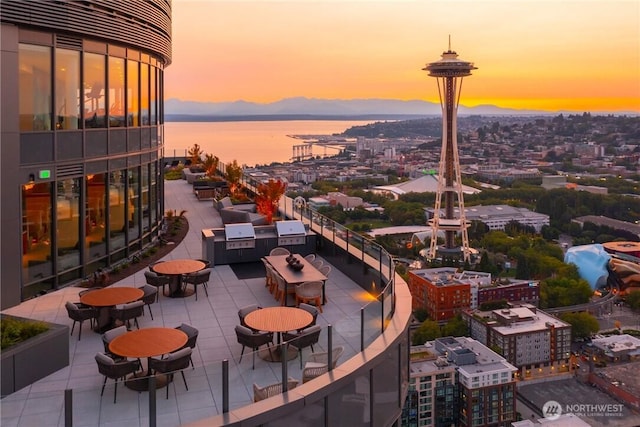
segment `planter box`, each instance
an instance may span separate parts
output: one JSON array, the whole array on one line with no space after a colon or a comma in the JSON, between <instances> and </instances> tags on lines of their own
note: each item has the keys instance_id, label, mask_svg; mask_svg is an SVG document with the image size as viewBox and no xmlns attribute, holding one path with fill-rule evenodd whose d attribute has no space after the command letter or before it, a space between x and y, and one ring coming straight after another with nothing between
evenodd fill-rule
<instances>
[{"instance_id":1,"label":"planter box","mask_svg":"<svg viewBox=\"0 0 640 427\"><path fill-rule=\"evenodd\" d=\"M1 394L4 397L45 377L69 365L69 326L49 323L49 330L16 345L2 351L0 356ZM25 320L31 320L7 315L2 317L12 317Z\"/></svg>"}]
</instances>

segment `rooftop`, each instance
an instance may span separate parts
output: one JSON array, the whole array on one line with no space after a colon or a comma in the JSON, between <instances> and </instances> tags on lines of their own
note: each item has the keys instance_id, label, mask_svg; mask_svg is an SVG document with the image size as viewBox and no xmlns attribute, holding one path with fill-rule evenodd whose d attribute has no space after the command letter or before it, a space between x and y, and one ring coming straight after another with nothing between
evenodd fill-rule
<instances>
[{"instance_id":1,"label":"rooftop","mask_svg":"<svg viewBox=\"0 0 640 427\"><path fill-rule=\"evenodd\" d=\"M222 413L222 360L229 359L231 391L230 410L252 403L252 384L265 385L280 381L282 365L255 358L255 370L251 370L251 355L247 349L240 364L241 345L237 343L234 328L238 323L238 309L249 304L257 304L265 307L278 305L260 277L239 280L230 265L216 265L212 271L208 297L203 293L197 298L170 298L161 296L159 302L152 305L154 320L147 314L139 319L140 327L174 327L186 322L200 331L193 357L195 369L185 370L189 391L180 380L170 385L168 401L164 397L165 390L159 390L157 412L159 426L180 426ZM123 386L118 387L117 404L113 403L113 381L109 380L102 399L100 391L104 377L99 374L94 357L103 347L100 334L91 332L85 323L81 341L77 339L78 326L69 340L69 366L1 400L0 405L1 415L0 424L4 426L29 426L64 425L64 389L73 389L74 426L123 425L132 426L147 425L148 394L135 392ZM318 346L314 345L314 352L326 350L326 325L333 325L334 345L344 345L345 351L338 364L350 359L360 348L359 328L360 308L370 301L372 297L335 267L330 274L326 289L328 300L317 320L323 329ZM186 181L165 181L165 209L187 210L189 229L187 237L164 259L202 258L201 229L218 228L223 225L211 201L198 201ZM72 326L65 308L65 301L78 301L79 287L67 287L27 301L2 313L42 320ZM138 287L145 284L144 269L132 276L112 285ZM301 370L297 361L289 361L288 375L301 380ZM303 352L303 360L312 351L306 348Z\"/></svg>"}]
</instances>

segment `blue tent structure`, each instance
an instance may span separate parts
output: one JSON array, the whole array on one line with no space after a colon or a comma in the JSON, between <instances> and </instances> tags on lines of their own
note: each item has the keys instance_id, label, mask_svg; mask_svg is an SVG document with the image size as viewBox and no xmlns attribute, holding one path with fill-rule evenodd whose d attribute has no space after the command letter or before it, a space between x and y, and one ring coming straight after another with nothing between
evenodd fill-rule
<instances>
[{"instance_id":1,"label":"blue tent structure","mask_svg":"<svg viewBox=\"0 0 640 427\"><path fill-rule=\"evenodd\" d=\"M565 255L564 262L567 263L575 264L581 277L588 282L593 290L606 287L609 274L608 267L611 256L605 250L601 244L586 245L574 246L568 249Z\"/></svg>"}]
</instances>

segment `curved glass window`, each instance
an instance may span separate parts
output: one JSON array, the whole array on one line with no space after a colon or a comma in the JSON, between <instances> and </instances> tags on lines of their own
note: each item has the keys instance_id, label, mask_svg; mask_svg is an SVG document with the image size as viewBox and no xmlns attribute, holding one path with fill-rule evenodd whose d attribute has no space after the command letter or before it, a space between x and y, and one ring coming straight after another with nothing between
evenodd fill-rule
<instances>
[{"instance_id":1,"label":"curved glass window","mask_svg":"<svg viewBox=\"0 0 640 427\"><path fill-rule=\"evenodd\" d=\"M127 214L129 219L128 223L129 235L129 243L140 238L140 211L139 207L140 199L140 176L139 167L128 169L128 210Z\"/></svg>"},{"instance_id":2,"label":"curved glass window","mask_svg":"<svg viewBox=\"0 0 640 427\"><path fill-rule=\"evenodd\" d=\"M141 118L141 125L145 126L149 126L149 110L150 106L149 101L149 64L141 63L140 66L140 96Z\"/></svg>"},{"instance_id":3,"label":"curved glass window","mask_svg":"<svg viewBox=\"0 0 640 427\"><path fill-rule=\"evenodd\" d=\"M80 266L80 179L76 178L62 180L57 182L56 211L57 215L56 220L57 264L59 272Z\"/></svg>"},{"instance_id":4,"label":"curved glass window","mask_svg":"<svg viewBox=\"0 0 640 427\"><path fill-rule=\"evenodd\" d=\"M85 246L88 254L87 259L90 262L106 255L106 178L105 174L86 175L86 185L87 203L86 208L87 222L86 239Z\"/></svg>"},{"instance_id":5,"label":"curved glass window","mask_svg":"<svg viewBox=\"0 0 640 427\"><path fill-rule=\"evenodd\" d=\"M19 44L18 60L19 64L19 103L20 131L47 131L52 130L52 108L51 101L52 97L51 76L51 48L43 46L24 44Z\"/></svg>"},{"instance_id":6,"label":"curved glass window","mask_svg":"<svg viewBox=\"0 0 640 427\"><path fill-rule=\"evenodd\" d=\"M125 190L126 175L126 171L114 171L109 174L109 209L110 251L114 252L125 247L125 207L127 202L127 198Z\"/></svg>"},{"instance_id":7,"label":"curved glass window","mask_svg":"<svg viewBox=\"0 0 640 427\"><path fill-rule=\"evenodd\" d=\"M52 264L52 247L51 240L52 218L51 219L52 209L51 183L46 182L42 183L30 183L22 185L22 253L23 283L29 283L49 276L53 273Z\"/></svg>"},{"instance_id":8,"label":"curved glass window","mask_svg":"<svg viewBox=\"0 0 640 427\"><path fill-rule=\"evenodd\" d=\"M108 57L108 84L109 90L108 94L109 110L109 127L121 127L125 126L125 77L125 59L114 57Z\"/></svg>"},{"instance_id":9,"label":"curved glass window","mask_svg":"<svg viewBox=\"0 0 640 427\"><path fill-rule=\"evenodd\" d=\"M158 124L157 115L158 86L157 84L158 80L157 77L158 69L152 66L150 76L150 86L151 90L150 95L150 124L154 125Z\"/></svg>"},{"instance_id":10,"label":"curved glass window","mask_svg":"<svg viewBox=\"0 0 640 427\"><path fill-rule=\"evenodd\" d=\"M57 130L79 129L80 111L80 52L66 49L56 49L55 96L55 126Z\"/></svg>"},{"instance_id":11,"label":"curved glass window","mask_svg":"<svg viewBox=\"0 0 640 427\"><path fill-rule=\"evenodd\" d=\"M131 60L127 61L127 112L128 126L140 126L140 117L139 108L140 104L139 87L139 62Z\"/></svg>"},{"instance_id":12,"label":"curved glass window","mask_svg":"<svg viewBox=\"0 0 640 427\"><path fill-rule=\"evenodd\" d=\"M101 128L106 127L105 90L106 86L106 76L105 55L86 53L84 55L84 119L86 128Z\"/></svg>"}]
</instances>

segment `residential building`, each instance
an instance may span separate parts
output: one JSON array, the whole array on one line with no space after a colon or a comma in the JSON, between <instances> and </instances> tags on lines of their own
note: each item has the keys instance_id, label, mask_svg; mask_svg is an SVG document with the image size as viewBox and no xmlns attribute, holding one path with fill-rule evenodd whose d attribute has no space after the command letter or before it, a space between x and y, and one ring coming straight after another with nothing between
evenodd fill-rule
<instances>
[{"instance_id":1,"label":"residential building","mask_svg":"<svg viewBox=\"0 0 640 427\"><path fill-rule=\"evenodd\" d=\"M480 221L488 226L490 230L503 230L508 223L514 221L524 225L533 227L539 233L544 225L549 225L549 215L537 213L525 208L519 208L507 205L478 205L474 206L465 207L465 216L468 221ZM429 217L433 217L433 208L426 208Z\"/></svg>"},{"instance_id":2,"label":"residential building","mask_svg":"<svg viewBox=\"0 0 640 427\"><path fill-rule=\"evenodd\" d=\"M511 308L488 311L470 310L463 313L463 317L469 326L471 337L477 340L502 354L507 360L518 368L520 378L526 379L569 372L569 360L571 352L571 325L529 304L522 304Z\"/></svg>"},{"instance_id":3,"label":"residential building","mask_svg":"<svg viewBox=\"0 0 640 427\"><path fill-rule=\"evenodd\" d=\"M163 216L163 94L164 70L171 62L171 1L135 2L108 2L92 0L72 2L6 0L2 2L1 25L1 95L2 123L0 148L2 208L0 212L1 306L6 308L51 290L66 286L139 252L156 238Z\"/></svg>"},{"instance_id":4,"label":"residential building","mask_svg":"<svg viewBox=\"0 0 640 427\"><path fill-rule=\"evenodd\" d=\"M471 305L472 309L478 308L484 303L494 301L504 300L508 302L522 302L537 306L539 302L539 282L532 280L521 280L507 278L496 280L487 285L478 286L477 299L477 306ZM472 303L473 301L473 291L472 289Z\"/></svg>"},{"instance_id":5,"label":"residential building","mask_svg":"<svg viewBox=\"0 0 640 427\"><path fill-rule=\"evenodd\" d=\"M640 360L640 339L636 337L626 334L619 335L613 335L592 339L592 351L597 355L603 356L610 361L621 361Z\"/></svg>"},{"instance_id":6,"label":"residential building","mask_svg":"<svg viewBox=\"0 0 640 427\"><path fill-rule=\"evenodd\" d=\"M402 425L407 427L418 426L509 426L515 419L515 383L514 374L518 370L502 357L477 341L466 337L444 337L411 348L409 393L403 413Z\"/></svg>"},{"instance_id":7,"label":"residential building","mask_svg":"<svg viewBox=\"0 0 640 427\"><path fill-rule=\"evenodd\" d=\"M447 267L409 271L408 283L412 298L412 309L425 308L430 319L440 322L447 321L470 307L471 299L470 284L468 278L458 276L456 268Z\"/></svg>"}]
</instances>

